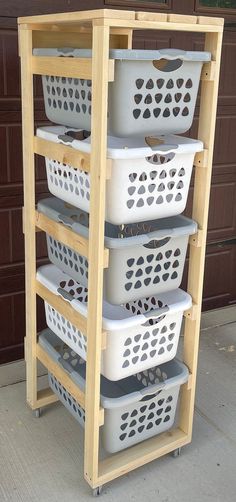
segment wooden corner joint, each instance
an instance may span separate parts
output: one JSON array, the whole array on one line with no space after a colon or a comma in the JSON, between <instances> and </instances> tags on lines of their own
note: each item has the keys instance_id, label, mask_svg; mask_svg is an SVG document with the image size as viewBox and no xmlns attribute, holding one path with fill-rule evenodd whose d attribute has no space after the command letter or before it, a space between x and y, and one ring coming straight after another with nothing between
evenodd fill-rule
<instances>
[{"instance_id":1,"label":"wooden corner joint","mask_svg":"<svg viewBox=\"0 0 236 502\"><path fill-rule=\"evenodd\" d=\"M189 244L192 246L197 247L201 247L203 243L203 231L200 229L198 229L197 233L191 236L190 235Z\"/></svg>"},{"instance_id":2,"label":"wooden corner joint","mask_svg":"<svg viewBox=\"0 0 236 502\"><path fill-rule=\"evenodd\" d=\"M209 152L208 149L204 149L203 151L199 152L196 153L194 159L194 166L197 167L207 167L208 163L208 156Z\"/></svg>"}]
</instances>

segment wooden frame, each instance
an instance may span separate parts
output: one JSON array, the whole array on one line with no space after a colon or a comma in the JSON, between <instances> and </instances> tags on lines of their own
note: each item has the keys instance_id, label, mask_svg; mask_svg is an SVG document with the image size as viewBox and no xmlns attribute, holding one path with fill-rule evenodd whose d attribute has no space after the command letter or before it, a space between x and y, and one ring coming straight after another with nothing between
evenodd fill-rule
<instances>
[{"instance_id":1,"label":"wooden frame","mask_svg":"<svg viewBox=\"0 0 236 502\"><path fill-rule=\"evenodd\" d=\"M223 24L223 19L167 14L108 10L104 10L19 18L19 25L22 80L24 184L24 221L26 260L26 330L25 353L27 369L27 401L33 410L55 401L56 397L47 389L37 392L37 360L41 361L46 367L57 374L61 381L86 409L84 475L89 484L94 488L191 442L195 392L206 238L213 150L220 64ZM108 82L114 78L114 67L109 58L109 47L132 47L132 32L136 29L172 30L205 33L205 50L212 52L212 62L203 66L198 138L204 142L204 151L195 157L195 173L193 211L193 219L197 221L199 229L197 234L190 239L188 290L193 299L193 306L185 315L184 346L183 359L190 372L189 381L181 388L179 424L177 428L143 442L99 462L99 429L104 420L104 411L100 407L100 366L101 352L106 346L106 333L102 332L102 307L103 269L108 265L109 255L104 246L105 182L109 172L109 165L106 158ZM91 155L87 156L81 152L72 152L68 147L39 140L34 137L33 94L33 73L42 74L50 70L46 58L32 57L32 48L37 45L44 46L44 34L48 44L55 47L58 41L68 47L76 39L79 47L88 42L93 50L92 61L73 60L73 65L68 66L65 58L59 62L53 61L54 69L78 78L85 75L93 80L93 101L91 143ZM56 158L80 164L83 155L83 169L90 171L91 179L90 218L89 240L82 238L60 224L52 221L35 211L35 196L34 189L35 175L34 154L44 155L51 150ZM63 242L78 250L88 257L90 265L88 319L75 312L65 300L51 293L36 281L36 259L35 234L37 230L48 231ZM36 320L36 294L50 301L58 311L67 316L88 335L86 393L81 393L63 370L56 365L37 343Z\"/></svg>"}]
</instances>

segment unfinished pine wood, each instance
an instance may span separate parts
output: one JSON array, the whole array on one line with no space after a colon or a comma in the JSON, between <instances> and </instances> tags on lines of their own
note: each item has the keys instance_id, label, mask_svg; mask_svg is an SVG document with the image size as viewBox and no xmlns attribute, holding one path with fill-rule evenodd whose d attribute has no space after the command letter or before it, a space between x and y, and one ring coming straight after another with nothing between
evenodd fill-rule
<instances>
[{"instance_id":1,"label":"unfinished pine wood","mask_svg":"<svg viewBox=\"0 0 236 502\"><path fill-rule=\"evenodd\" d=\"M27 401L32 408L37 400L37 369L36 346L36 300L35 283L34 279L36 270L36 247L34 225L35 195L35 177L34 154L33 142L34 126L33 84L33 79L31 63L32 45L32 32L20 29L19 35L21 50L21 84L22 106L22 123L23 157L24 189L24 208L26 217L24 220L25 242L25 260L26 264L25 275L26 317L26 337L25 341L26 353L26 387Z\"/></svg>"},{"instance_id":2,"label":"unfinished pine wood","mask_svg":"<svg viewBox=\"0 0 236 502\"><path fill-rule=\"evenodd\" d=\"M23 17L18 18L18 24L28 25L32 23L37 24L57 24L72 23L72 27L74 23L89 21L92 22L93 19L101 19L106 18L113 19L120 18L128 20L131 19L135 19L135 12L122 10L108 9L97 9L95 10L81 11L53 14Z\"/></svg>"},{"instance_id":3,"label":"unfinished pine wood","mask_svg":"<svg viewBox=\"0 0 236 502\"><path fill-rule=\"evenodd\" d=\"M192 374L192 388L188 390L187 385L182 386L181 392L180 409L180 426L188 435L192 436L192 430L194 407L198 353L200 326L203 283L208 214L211 180L212 165L218 92L222 38L222 33L207 33L206 36L204 50L211 52L212 58L215 62L215 77L214 81L203 80L201 84L201 93L198 138L203 141L205 148L208 150L207 163L206 169L195 169L193 208L192 218L199 223L198 224L201 231L201 241L200 246L190 246L188 281L188 291L197 307L196 320L186 318L184 336L184 361Z\"/></svg>"},{"instance_id":4,"label":"unfinished pine wood","mask_svg":"<svg viewBox=\"0 0 236 502\"><path fill-rule=\"evenodd\" d=\"M52 220L40 212L36 211L35 214L35 223L38 228L44 231L51 236L56 239L62 242L82 255L88 258L88 239L85 238L74 232L63 224L62 223L58 223Z\"/></svg>"},{"instance_id":5,"label":"unfinished pine wood","mask_svg":"<svg viewBox=\"0 0 236 502\"><path fill-rule=\"evenodd\" d=\"M144 12L136 12L135 15L135 19L139 21L144 21L163 22L167 22L168 20L168 16L166 13L162 13Z\"/></svg>"},{"instance_id":6,"label":"unfinished pine wood","mask_svg":"<svg viewBox=\"0 0 236 502\"><path fill-rule=\"evenodd\" d=\"M198 17L198 23L201 24L206 24L210 25L219 26L223 27L224 25L224 18L215 17L199 16Z\"/></svg>"},{"instance_id":7,"label":"unfinished pine wood","mask_svg":"<svg viewBox=\"0 0 236 502\"><path fill-rule=\"evenodd\" d=\"M84 79L91 80L92 76L92 59L82 58L59 57L43 56L32 56L32 70L34 74L43 75L47 75L67 77L78 78ZM108 67L108 80L113 82L114 78L114 60L109 60Z\"/></svg>"},{"instance_id":8,"label":"unfinished pine wood","mask_svg":"<svg viewBox=\"0 0 236 502\"><path fill-rule=\"evenodd\" d=\"M128 449L115 454L108 458L100 462L99 469L99 481L100 485L127 473L172 451L185 445L189 442L189 438L181 429L177 428L149 439L136 445L135 445Z\"/></svg>"},{"instance_id":9,"label":"unfinished pine wood","mask_svg":"<svg viewBox=\"0 0 236 502\"><path fill-rule=\"evenodd\" d=\"M69 302L65 300L60 296L56 295L50 291L38 281L36 279L36 294L42 298L42 299L48 303L56 310L73 324L76 328L82 332L85 337L87 337L87 319L83 316L71 306ZM101 344L101 348L103 351L106 347L107 331L102 331L101 337L102 337Z\"/></svg>"},{"instance_id":10,"label":"unfinished pine wood","mask_svg":"<svg viewBox=\"0 0 236 502\"><path fill-rule=\"evenodd\" d=\"M33 30L33 48L49 48L67 47L84 49L91 48L92 44L92 32L88 33L80 32L79 27L77 32L74 27L72 32L70 24L67 30L60 31L56 30L53 30L53 25L51 31L45 31L44 25L41 25L41 29ZM36 27L39 28L40 24Z\"/></svg>"},{"instance_id":11,"label":"unfinished pine wood","mask_svg":"<svg viewBox=\"0 0 236 502\"><path fill-rule=\"evenodd\" d=\"M44 388L46 389L39 390L37 393L37 401L35 405L35 409L43 407L56 402L59 400L58 396L50 389L52 388Z\"/></svg>"},{"instance_id":12,"label":"unfinished pine wood","mask_svg":"<svg viewBox=\"0 0 236 502\"><path fill-rule=\"evenodd\" d=\"M195 155L194 160L194 166L197 167L207 167L208 163L208 151L209 150L205 149L201 152L197 152Z\"/></svg>"},{"instance_id":13,"label":"unfinished pine wood","mask_svg":"<svg viewBox=\"0 0 236 502\"><path fill-rule=\"evenodd\" d=\"M73 148L69 146L51 141L38 137L34 137L34 152L39 155L52 159L57 160L58 162L67 164L83 171L90 172L90 154Z\"/></svg>"},{"instance_id":14,"label":"unfinished pine wood","mask_svg":"<svg viewBox=\"0 0 236 502\"><path fill-rule=\"evenodd\" d=\"M85 395L83 391L76 385L68 373L58 363L54 361L44 349L43 347L37 344L36 350L37 354L37 357L40 361L60 382L74 398L80 405L85 410ZM99 407L98 414L98 422L99 426L103 425L104 421L104 410Z\"/></svg>"},{"instance_id":15,"label":"unfinished pine wood","mask_svg":"<svg viewBox=\"0 0 236 502\"><path fill-rule=\"evenodd\" d=\"M196 24L198 20L197 16L187 15L178 14L174 14L170 13L172 14L168 14L168 22L179 23Z\"/></svg>"},{"instance_id":16,"label":"unfinished pine wood","mask_svg":"<svg viewBox=\"0 0 236 502\"><path fill-rule=\"evenodd\" d=\"M45 48L52 47L56 48L61 47L69 47L74 48L87 49L92 47L92 27L86 27L73 25L73 29L70 24L52 25L47 25L47 31L45 31L45 26L40 24L35 26L36 29L33 32L33 48ZM110 48L113 49L132 48L132 30L125 29L119 30L119 34L115 27L110 34Z\"/></svg>"},{"instance_id":17,"label":"unfinished pine wood","mask_svg":"<svg viewBox=\"0 0 236 502\"><path fill-rule=\"evenodd\" d=\"M36 227L52 236L54 238L62 242L80 254L88 258L88 254L89 246L88 239L80 235L64 225L65 224L55 222L43 214L35 210L35 221ZM103 252L103 267L106 268L108 267L109 259L109 251L106 247Z\"/></svg>"},{"instance_id":18,"label":"unfinished pine wood","mask_svg":"<svg viewBox=\"0 0 236 502\"><path fill-rule=\"evenodd\" d=\"M189 24L185 22L168 22L166 23L161 21L157 22L153 21L126 20L122 19L106 19L105 17L104 22L105 26L115 27L128 28L135 30L142 30L144 29L170 31L195 32L204 33L211 33L222 32L222 25L203 24L193 23Z\"/></svg>"},{"instance_id":19,"label":"unfinished pine wood","mask_svg":"<svg viewBox=\"0 0 236 502\"><path fill-rule=\"evenodd\" d=\"M86 389L86 410L84 468L85 477L92 486L96 484L98 477L99 439L98 414L100 399L100 376L101 354L102 311L103 293L103 258L104 236L105 204L105 185L106 171L105 167L107 143L107 121L108 89L109 27L101 26L93 26L93 64L92 69L93 95L91 141L91 174L90 207L89 252L88 301L88 312L87 331L88 335L87 354Z\"/></svg>"},{"instance_id":20,"label":"unfinished pine wood","mask_svg":"<svg viewBox=\"0 0 236 502\"><path fill-rule=\"evenodd\" d=\"M215 69L216 65L215 61L210 61L212 62L205 63L202 68L201 76L201 80L214 80L215 78Z\"/></svg>"},{"instance_id":21,"label":"unfinished pine wood","mask_svg":"<svg viewBox=\"0 0 236 502\"><path fill-rule=\"evenodd\" d=\"M21 32L25 34L21 40L21 52L23 60L24 102L23 112L25 125L24 134L25 194L26 198L24 224L29 259L26 263L28 286L27 292L31 295L27 305L31 308L27 322L26 355L28 371L27 376L27 390L28 400L33 408L49 404L54 398L48 388L37 393L36 376L36 355L86 409L84 465L85 478L93 488L111 480L190 442L191 441L195 391L205 251L213 149L223 24L222 19L173 15L105 10L24 18L20 20ZM101 351L106 345L106 333L102 331L103 267L109 261L104 248L105 187L106 177L111 176L111 163L106 160L108 80L114 76L114 68L109 61L109 47L123 48L132 46L132 29L155 29L206 33L205 50L212 53L213 61L203 66L198 138L204 142L204 151L195 155L195 173L193 217L199 225L198 233L190 238L190 249L188 291L192 295L193 305L185 314L184 349L184 361L189 369L188 383L181 387L179 428L173 430L150 439L99 462L99 428L104 420L104 411L100 407L100 375ZM32 73L36 62L32 56L32 34L29 29L32 25L35 30L33 43L43 43L43 33L47 33L47 40L56 44L59 35L65 43L68 35L68 47L78 36L78 47L88 42L93 45L93 55L89 69L93 84L92 133L91 138L92 152L90 158L85 161L89 163L91 180L90 220L89 241L76 243L72 232L58 223L51 222L34 212L34 149L39 153L51 157L52 150L46 152L43 148L49 148L33 138L33 114ZM78 246L81 253L85 251L89 261L89 299L87 320L73 309L70 304L60 297L52 293L35 279L35 224L59 240L63 240L69 247ZM86 390L85 395L75 386L64 370L55 363L36 342L36 292L86 335L88 344ZM53 155L71 155L71 151L59 149L62 145L53 144ZM80 69L78 63L70 75L78 78ZM47 73L52 74L51 67L52 58L48 58ZM79 161L81 152L77 152L72 165ZM69 68L60 63L62 71L68 72ZM59 58L63 62L70 58ZM90 26L93 32L91 41Z\"/></svg>"},{"instance_id":22,"label":"unfinished pine wood","mask_svg":"<svg viewBox=\"0 0 236 502\"><path fill-rule=\"evenodd\" d=\"M77 329L82 331L83 335L87 335L87 319L74 309L69 302L65 300L60 296L53 293L47 288L40 283L40 282L36 280L36 293L45 301L49 304L56 310L73 324Z\"/></svg>"}]
</instances>

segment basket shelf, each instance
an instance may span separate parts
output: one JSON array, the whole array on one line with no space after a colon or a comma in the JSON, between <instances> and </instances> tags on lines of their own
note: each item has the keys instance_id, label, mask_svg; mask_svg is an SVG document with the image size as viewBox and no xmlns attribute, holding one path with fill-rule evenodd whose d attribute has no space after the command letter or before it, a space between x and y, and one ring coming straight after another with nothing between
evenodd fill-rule
<instances>
[{"instance_id":1,"label":"basket shelf","mask_svg":"<svg viewBox=\"0 0 236 502\"><path fill-rule=\"evenodd\" d=\"M49 388L39 391L37 387L37 361L41 362L86 412L85 428L84 475L90 487L99 489L101 485L191 442L194 406L206 238L215 126L223 27L223 19L198 16L187 16L104 9L92 11L19 18L19 33L22 81L23 150L24 166L24 201L23 222L25 238L26 284L26 327L25 354L27 370L27 402L34 411L59 399ZM104 224L106 212L106 186L110 186L115 162L122 162L108 155L107 125L108 97L115 80L119 65L112 57L112 49L117 54L132 47L132 31L141 29L197 32L205 34L204 54L211 54L211 62L207 58L201 61L201 93L197 145L191 153L189 174L185 184L188 188L192 165L195 166L194 190L192 219L198 225L198 232L191 236L188 267L188 292L194 303L186 304L184 333L183 364L187 366L189 375L181 386L178 426L101 460L99 456L99 434L105 419L104 408L100 404L101 360L107 350L109 332L103 322L103 279L108 272L113 250L104 239ZM60 77L68 81L82 79L92 82L91 132L89 149L84 148L82 141L71 147L70 141L57 141L42 132L35 137L33 97L33 75ZM76 232L59 220L53 220L44 212L35 210L35 153L58 163L78 169L83 177L89 177L89 212L90 222L88 235ZM67 298L62 297L51 291L36 276L36 231L42 231L84 257L89 263L87 314L74 308ZM86 364L87 368L85 389L79 389L66 369L61 367L37 340L36 295L38 295L83 334L86 345ZM82 50L79 57L57 57L56 52L57 47L77 48ZM145 180L140 179L141 185L129 191L146 190ZM110 213L110 220L119 225L119 211L114 215ZM134 98L153 102L153 94ZM165 90L165 99L175 99L174 94ZM176 131L189 127L183 123L178 125L176 120ZM163 204L162 211L169 211L169 204ZM190 99L185 90L180 99ZM53 48L53 55L47 54L47 47ZM51 81L48 92L55 91ZM91 53L83 53L84 48L92 49ZM36 48L40 49L40 56L33 53ZM144 150L144 160L151 155ZM149 115L149 111L142 109L142 114ZM146 219L152 219L151 212L146 215ZM136 121L132 108L131 119ZM180 212L176 206L176 215L183 210L181 205ZM186 193L181 203L186 204ZM163 185L158 181L157 190ZM147 202L142 196L142 205ZM166 87L171 84L167 78ZM181 114L185 108L182 102ZM153 161L158 162L158 154Z\"/></svg>"}]
</instances>

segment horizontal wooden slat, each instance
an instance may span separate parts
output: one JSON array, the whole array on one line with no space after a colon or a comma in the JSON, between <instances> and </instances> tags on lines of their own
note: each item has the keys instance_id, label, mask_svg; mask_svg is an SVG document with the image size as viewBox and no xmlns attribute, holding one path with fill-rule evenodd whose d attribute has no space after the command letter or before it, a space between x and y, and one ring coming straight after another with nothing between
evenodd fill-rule
<instances>
[{"instance_id":1,"label":"horizontal wooden slat","mask_svg":"<svg viewBox=\"0 0 236 502\"><path fill-rule=\"evenodd\" d=\"M224 24L224 18L215 17L199 16L198 17L198 23L201 24L207 24L217 26L223 26Z\"/></svg>"},{"instance_id":2,"label":"horizontal wooden slat","mask_svg":"<svg viewBox=\"0 0 236 502\"><path fill-rule=\"evenodd\" d=\"M136 12L135 19L139 21L144 21L163 22L167 22L167 16L169 16L165 13L144 12Z\"/></svg>"},{"instance_id":3,"label":"horizontal wooden slat","mask_svg":"<svg viewBox=\"0 0 236 502\"><path fill-rule=\"evenodd\" d=\"M131 11L118 10L112 9L97 9L95 10L82 11L68 12L55 14L39 15L35 16L23 17L18 18L18 24L25 24L27 25L33 23L53 24L62 23L74 23L87 21L91 21L97 18L110 18L114 19L118 18L127 19L135 19L135 13Z\"/></svg>"},{"instance_id":4,"label":"horizontal wooden slat","mask_svg":"<svg viewBox=\"0 0 236 502\"><path fill-rule=\"evenodd\" d=\"M35 213L35 223L37 227L51 236L56 239L60 241L71 248L87 258L88 256L88 239L85 238L74 232L68 227L61 223L58 223L52 220L45 215L37 211Z\"/></svg>"},{"instance_id":5,"label":"horizontal wooden slat","mask_svg":"<svg viewBox=\"0 0 236 502\"><path fill-rule=\"evenodd\" d=\"M45 215L37 211L35 213L35 224L38 229L44 231L50 235L54 238L60 241L88 259L89 245L89 241L84 237L74 232L68 227L67 227L62 223L58 223L52 220ZM109 251L106 247L104 250L104 268L108 267L109 259Z\"/></svg>"},{"instance_id":6,"label":"horizontal wooden slat","mask_svg":"<svg viewBox=\"0 0 236 502\"><path fill-rule=\"evenodd\" d=\"M81 406L85 410L86 407L85 402L85 394L75 383L71 378L69 374L55 361L54 361L44 349L44 348L37 343L36 350L36 354L38 359L59 381L74 398ZM99 416L99 426L103 425L104 421L104 409L100 407Z\"/></svg>"},{"instance_id":7,"label":"horizontal wooden slat","mask_svg":"<svg viewBox=\"0 0 236 502\"><path fill-rule=\"evenodd\" d=\"M37 25L37 30L33 30L33 48L45 48L52 47L56 48L60 47L83 48L87 49L92 47L92 33L90 28L90 33L85 32L81 27L78 27L77 30L69 25L58 25L56 31L54 25L51 26L51 30L49 30L49 25L47 25L47 32L44 25ZM63 30L59 28L62 26Z\"/></svg>"},{"instance_id":8,"label":"horizontal wooden slat","mask_svg":"<svg viewBox=\"0 0 236 502\"><path fill-rule=\"evenodd\" d=\"M70 303L59 296L54 294L50 291L38 281L36 279L36 294L49 304L56 310L73 324L76 328L82 332L85 337L87 337L87 319L74 309L70 304ZM102 337L101 350L106 350L107 331L102 331Z\"/></svg>"},{"instance_id":9,"label":"horizontal wooden slat","mask_svg":"<svg viewBox=\"0 0 236 502\"><path fill-rule=\"evenodd\" d=\"M39 155L46 157L50 159L56 160L61 163L67 164L81 170L86 172L90 172L90 154L73 148L69 146L63 144L57 143L35 136L34 139L34 152ZM107 159L107 170L106 177L108 180L111 176L112 159Z\"/></svg>"},{"instance_id":10,"label":"horizontal wooden slat","mask_svg":"<svg viewBox=\"0 0 236 502\"><path fill-rule=\"evenodd\" d=\"M52 47L56 48L60 47L83 48L87 49L92 47L92 28L78 26L76 27L69 25L57 25L55 31L55 25L51 25L51 32L49 29L49 25L47 25L47 31L44 30L44 25L37 25L37 30L33 31L33 48L45 48ZM112 28L110 35L110 48L127 48L127 36L130 37L133 31L129 30Z\"/></svg>"},{"instance_id":11,"label":"horizontal wooden slat","mask_svg":"<svg viewBox=\"0 0 236 502\"><path fill-rule=\"evenodd\" d=\"M36 279L36 293L44 300L48 303L56 310L67 319L69 319L72 324L86 336L87 330L87 319L74 309L70 304L70 303L59 296L54 294L50 291L38 281Z\"/></svg>"},{"instance_id":12,"label":"horizontal wooden slat","mask_svg":"<svg viewBox=\"0 0 236 502\"><path fill-rule=\"evenodd\" d=\"M62 223L58 223L52 220L43 214L35 210L35 225L39 228L59 241L73 249L87 258L88 256L88 239L74 232L69 228Z\"/></svg>"},{"instance_id":13,"label":"horizontal wooden slat","mask_svg":"<svg viewBox=\"0 0 236 502\"><path fill-rule=\"evenodd\" d=\"M66 145L47 140L43 138L38 137L34 137L34 152L39 155L46 157L50 159L56 160L61 163L67 164L83 171L88 172L90 171L90 154L78 150Z\"/></svg>"},{"instance_id":14,"label":"horizontal wooden slat","mask_svg":"<svg viewBox=\"0 0 236 502\"><path fill-rule=\"evenodd\" d=\"M84 79L91 80L92 76L92 59L84 58L63 57L37 56L32 56L32 73L40 75L48 75L65 77L78 78ZM114 60L109 60L108 65L109 66L108 81L114 81Z\"/></svg>"},{"instance_id":15,"label":"horizontal wooden slat","mask_svg":"<svg viewBox=\"0 0 236 502\"><path fill-rule=\"evenodd\" d=\"M32 56L32 72L35 74L44 75L48 75L66 77L70 77L86 79L91 79L92 71L92 60L85 58L78 58L46 56Z\"/></svg>"},{"instance_id":16,"label":"horizontal wooden slat","mask_svg":"<svg viewBox=\"0 0 236 502\"><path fill-rule=\"evenodd\" d=\"M34 409L37 409L51 404L57 402L59 398L58 397L52 390L53 389L49 388L49 387L38 391L37 394L37 401L35 406Z\"/></svg>"},{"instance_id":17,"label":"horizontal wooden slat","mask_svg":"<svg viewBox=\"0 0 236 502\"><path fill-rule=\"evenodd\" d=\"M127 21L117 19L104 19L104 25L108 25L112 27L123 27L130 28L136 30L151 29L149 30L177 31L188 32L211 33L223 32L223 27L220 25L205 24L191 23L192 24L178 22L148 21L143 20L142 22L138 20L134 21L127 20Z\"/></svg>"},{"instance_id":18,"label":"horizontal wooden slat","mask_svg":"<svg viewBox=\"0 0 236 502\"><path fill-rule=\"evenodd\" d=\"M115 454L100 462L99 471L98 484L101 485L115 478L158 458L176 449L185 445L190 442L190 439L181 429L177 428L173 430L159 435L158 435L132 447L116 454Z\"/></svg>"},{"instance_id":19,"label":"horizontal wooden slat","mask_svg":"<svg viewBox=\"0 0 236 502\"><path fill-rule=\"evenodd\" d=\"M170 13L172 14L168 14L168 22L181 23L196 24L197 22L197 16L188 15L174 14Z\"/></svg>"}]
</instances>

